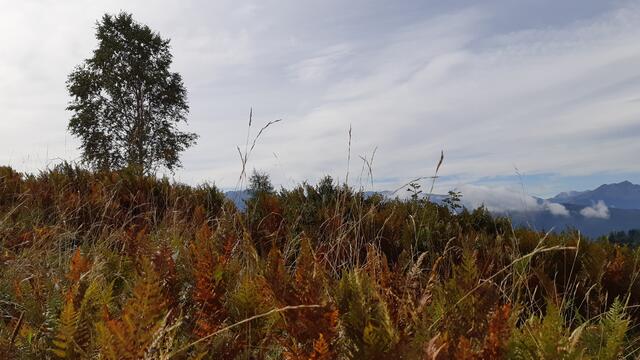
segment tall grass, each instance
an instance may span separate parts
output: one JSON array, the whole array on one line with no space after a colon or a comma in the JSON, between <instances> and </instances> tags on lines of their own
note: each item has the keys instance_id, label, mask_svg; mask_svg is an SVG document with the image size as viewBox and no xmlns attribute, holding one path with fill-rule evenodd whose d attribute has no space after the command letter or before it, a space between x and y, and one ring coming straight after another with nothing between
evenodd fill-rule
<instances>
[{"instance_id":1,"label":"tall grass","mask_svg":"<svg viewBox=\"0 0 640 360\"><path fill-rule=\"evenodd\" d=\"M151 177L140 177L125 171L93 173L66 164L35 176L0 167L0 357L6 359L74 358L79 359L341 359L416 359L587 358L610 359L637 356L640 289L638 285L639 250L602 241L583 239L576 233L546 234L512 227L507 219L493 217L482 209L452 213L448 208L422 200L386 200L379 196L367 196L326 178L318 185L303 184L293 189L255 191L242 213L212 185L193 187Z\"/></svg>"}]
</instances>

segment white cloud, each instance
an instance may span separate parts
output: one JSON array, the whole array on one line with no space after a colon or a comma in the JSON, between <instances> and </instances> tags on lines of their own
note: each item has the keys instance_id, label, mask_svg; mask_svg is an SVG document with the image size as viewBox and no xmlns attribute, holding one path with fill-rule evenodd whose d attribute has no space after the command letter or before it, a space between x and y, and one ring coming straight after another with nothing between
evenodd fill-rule
<instances>
[{"instance_id":1,"label":"white cloud","mask_svg":"<svg viewBox=\"0 0 640 360\"><path fill-rule=\"evenodd\" d=\"M295 64L290 66L291 77L296 81L308 82L325 80L332 70L334 70L339 64L349 53L351 49L348 44L339 44L328 47L312 57L303 60Z\"/></svg>"},{"instance_id":2,"label":"white cloud","mask_svg":"<svg viewBox=\"0 0 640 360\"><path fill-rule=\"evenodd\" d=\"M463 185L457 189L462 193L462 201L465 206L469 208L476 208L484 205L488 210L493 212L522 211L538 210L539 206L536 199L517 190L506 187L491 187L475 185Z\"/></svg>"},{"instance_id":3,"label":"white cloud","mask_svg":"<svg viewBox=\"0 0 640 360\"><path fill-rule=\"evenodd\" d=\"M513 165L530 174L589 175L598 172L640 172L636 157L640 149L640 128L635 128L640 111L635 100L640 90L640 45L640 6L638 1L607 3L575 0L576 12L567 3L539 6L537 0L512 6L508 0L500 0L456 6L444 2L411 1L391 4L385 1L247 2L244 6L228 0L209 2L195 0L154 2L117 0L97 2L73 1L11 2L0 13L0 42L3 46L0 68L0 164L9 164L23 170L36 171L53 158L77 158L77 141L67 134L65 76L95 47L94 22L105 12L126 11L172 40L175 70L183 74L191 108L189 129L201 135L198 145L184 153L183 166L177 177L188 182L214 181L223 186L235 186L240 169L235 146L245 142L247 109L253 105L256 126L281 117L284 121L264 134L248 166L270 171L275 184L288 185L327 174L344 179L347 170L348 128L352 126L351 173L359 173L358 155L370 155L377 146L373 173L385 188L394 188L416 176L431 175L441 150L445 150L445 162L440 175L473 182L488 176L513 175ZM513 208L533 203L498 190ZM565 217L564 209L548 204L546 210Z\"/></svg>"},{"instance_id":4,"label":"white cloud","mask_svg":"<svg viewBox=\"0 0 640 360\"><path fill-rule=\"evenodd\" d=\"M476 208L484 205L489 211L502 213L511 212L534 212L547 211L553 215L558 216L570 216L569 211L561 204L553 203L542 199L538 199L519 190L508 187L493 187L474 185L464 185L458 188L462 195L462 203L469 208Z\"/></svg>"},{"instance_id":5,"label":"white cloud","mask_svg":"<svg viewBox=\"0 0 640 360\"><path fill-rule=\"evenodd\" d=\"M350 123L353 127L353 150L359 154L368 153L377 145L376 168L377 176L382 178L428 174L442 148L448 156L441 175L464 175L471 178L513 174L513 163L528 173L551 173L563 175L585 175L597 172L638 172L640 168L634 159L640 146L633 138L612 137L599 139L601 146L592 147L593 138L613 129L622 129L635 124L640 113L635 103L629 101L640 89L640 83L628 81L640 76L637 62L640 58L640 47L634 45L640 33L640 13L637 7L631 7L588 21L569 24L561 27L493 36L483 31L485 17L467 12L449 16L448 21L435 21L413 25L388 45L365 54L354 60L353 75L332 83L325 93L325 100L289 123L286 130L274 135L273 145L277 147L284 169L295 169L303 177L317 170L318 153L334 164L333 169L342 172L346 157L346 133Z\"/></svg>"},{"instance_id":6,"label":"white cloud","mask_svg":"<svg viewBox=\"0 0 640 360\"><path fill-rule=\"evenodd\" d=\"M609 209L608 208L604 201L600 200L595 204L591 206L583 208L579 213L586 218L607 219L610 217Z\"/></svg>"},{"instance_id":7,"label":"white cloud","mask_svg":"<svg viewBox=\"0 0 640 360\"><path fill-rule=\"evenodd\" d=\"M567 217L571 214L570 213L566 207L564 205L556 203L549 202L545 202L546 209L552 214L558 216L562 216Z\"/></svg>"}]
</instances>

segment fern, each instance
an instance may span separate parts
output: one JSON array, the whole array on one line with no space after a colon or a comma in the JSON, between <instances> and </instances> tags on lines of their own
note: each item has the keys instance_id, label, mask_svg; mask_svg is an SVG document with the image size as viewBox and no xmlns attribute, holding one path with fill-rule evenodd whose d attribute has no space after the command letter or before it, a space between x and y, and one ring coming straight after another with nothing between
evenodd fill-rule
<instances>
[{"instance_id":1,"label":"fern","mask_svg":"<svg viewBox=\"0 0 640 360\"><path fill-rule=\"evenodd\" d=\"M67 291L64 304L59 318L57 331L52 341L52 352L56 357L65 359L76 358L86 353L92 340L93 319L96 301L104 287L95 279L87 284L87 281L81 281L81 276L89 270L91 265L89 261L77 249L71 259L70 263L70 267L67 277L73 284L71 288Z\"/></svg>"},{"instance_id":2,"label":"fern","mask_svg":"<svg viewBox=\"0 0 640 360\"><path fill-rule=\"evenodd\" d=\"M548 302L545 317L541 318L534 316L527 320L523 327L514 333L509 344L509 357L520 359L581 359L585 355L586 350L581 340L582 328L578 328L571 333L565 325L560 309L552 302Z\"/></svg>"},{"instance_id":3,"label":"fern","mask_svg":"<svg viewBox=\"0 0 640 360\"><path fill-rule=\"evenodd\" d=\"M625 339L629 324L622 302L616 299L607 312L602 315L597 323L586 321L571 331L566 327L560 311L553 303L549 303L544 318L532 317L524 324L523 328L515 332L510 344L510 357L525 359L550 358L567 359L589 358L613 360L619 358L624 349Z\"/></svg>"},{"instance_id":4,"label":"fern","mask_svg":"<svg viewBox=\"0 0 640 360\"><path fill-rule=\"evenodd\" d=\"M160 328L166 312L165 304L158 276L149 263L144 261L142 271L133 289L131 298L127 302L124 308L120 319L107 319L102 323L98 325L98 337L101 347L101 354L108 359L137 359L142 358L153 340L156 333Z\"/></svg>"},{"instance_id":5,"label":"fern","mask_svg":"<svg viewBox=\"0 0 640 360\"><path fill-rule=\"evenodd\" d=\"M490 316L488 327L488 331L484 339L484 342L480 357L484 359L498 359L502 358L506 355L508 340L511 334L512 326L510 322L511 306L507 304L496 309Z\"/></svg>"},{"instance_id":6,"label":"fern","mask_svg":"<svg viewBox=\"0 0 640 360\"><path fill-rule=\"evenodd\" d=\"M226 301L226 307L230 318L229 320L234 323L259 314L265 313L273 308L270 297L266 290L267 286L264 280L261 276L254 276L247 274L243 274L234 290L229 291ZM212 350L211 353L217 355L238 353L243 348L250 348L261 349L265 347L264 344L269 337L269 333L274 323L277 319L276 315L255 320L239 328L235 334L230 334L235 337L233 343L222 344L215 349L211 346ZM253 356L261 357L254 354Z\"/></svg>"},{"instance_id":7,"label":"fern","mask_svg":"<svg viewBox=\"0 0 640 360\"><path fill-rule=\"evenodd\" d=\"M326 340L323 334L321 333L318 338L314 341L313 346L313 351L309 358L311 360L329 360L333 358L330 348L329 344Z\"/></svg>"},{"instance_id":8,"label":"fern","mask_svg":"<svg viewBox=\"0 0 640 360\"><path fill-rule=\"evenodd\" d=\"M367 276L359 272L348 272L343 275L338 286L336 297L339 309L342 314L341 320L345 333L348 338L351 356L356 359L365 358L385 358L399 340L390 318L385 302L376 291L374 282Z\"/></svg>"},{"instance_id":9,"label":"fern","mask_svg":"<svg viewBox=\"0 0 640 360\"><path fill-rule=\"evenodd\" d=\"M210 240L212 235L211 229L207 224L203 224L196 234L196 240L191 246L191 251L193 260L195 281L195 286L193 292L193 299L196 305L195 321L196 321L194 333L197 337L202 337L206 336L220 328L227 317L227 313L224 304L227 284L223 275L224 269L229 259L226 254L218 255L211 244Z\"/></svg>"},{"instance_id":10,"label":"fern","mask_svg":"<svg viewBox=\"0 0 640 360\"><path fill-rule=\"evenodd\" d=\"M265 279L271 290L271 295L279 306L296 305L322 305L322 307L288 312L283 314L283 321L279 325L281 329L285 331L279 339L285 348L287 357L292 358L308 358L315 353L314 344L322 336L322 341L327 347L327 354L333 354L333 343L337 334L337 323L338 313L334 305L330 303L327 295L326 276L324 269L316 258L308 238L304 237L301 242L294 273L290 275L285 267L283 258L279 250L272 248L268 255L265 273Z\"/></svg>"},{"instance_id":11,"label":"fern","mask_svg":"<svg viewBox=\"0 0 640 360\"><path fill-rule=\"evenodd\" d=\"M0 355L0 359L138 359L243 358L303 359L386 358L465 359L615 359L638 354L640 312L634 309L640 301L640 287L637 283L639 250L632 246L611 244L604 240L583 242L576 232L542 234L526 229L512 229L507 220L493 217L484 210L452 212L430 202L383 201L325 181L322 189L305 185L264 196L246 212L238 212L230 201L223 204L211 187L196 188L150 177L138 177L126 171L97 173L65 166L35 175L22 175L0 166ZM320 305L312 308L290 305Z\"/></svg>"},{"instance_id":12,"label":"fern","mask_svg":"<svg viewBox=\"0 0 640 360\"><path fill-rule=\"evenodd\" d=\"M598 324L589 327L584 336L584 342L589 351L595 358L602 359L617 359L621 354L624 348L626 334L630 323L624 310L624 305L617 297L608 311L601 316Z\"/></svg>"},{"instance_id":13,"label":"fern","mask_svg":"<svg viewBox=\"0 0 640 360\"><path fill-rule=\"evenodd\" d=\"M79 281L80 277L90 269L91 264L81 253L79 247L74 253L71 259L69 272L66 276L70 281L75 282Z\"/></svg>"},{"instance_id":14,"label":"fern","mask_svg":"<svg viewBox=\"0 0 640 360\"><path fill-rule=\"evenodd\" d=\"M79 316L74 306L72 297L68 296L60 315L58 330L53 341L52 340L53 346L52 351L57 358L65 359L74 358L76 354L76 347L74 339L77 328Z\"/></svg>"},{"instance_id":15,"label":"fern","mask_svg":"<svg viewBox=\"0 0 640 360\"><path fill-rule=\"evenodd\" d=\"M615 359L620 355L623 349L624 341L627 330L629 327L629 321L626 316L624 309L624 304L617 298L616 298L609 311L606 313L601 321L601 333L604 338L604 345L597 354L597 357L601 359Z\"/></svg>"}]
</instances>

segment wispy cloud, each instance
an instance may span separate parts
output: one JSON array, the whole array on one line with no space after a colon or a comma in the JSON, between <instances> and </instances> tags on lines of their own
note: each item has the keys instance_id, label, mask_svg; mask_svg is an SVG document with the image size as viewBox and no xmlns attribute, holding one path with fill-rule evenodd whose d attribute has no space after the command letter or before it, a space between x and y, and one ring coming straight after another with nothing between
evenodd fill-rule
<instances>
[{"instance_id":1,"label":"wispy cloud","mask_svg":"<svg viewBox=\"0 0 640 360\"><path fill-rule=\"evenodd\" d=\"M458 188L462 195L462 203L468 208L474 209L483 206L492 212L504 213L515 212L536 212L547 211L553 215L565 217L570 215L569 210L561 204L554 203L528 195L521 190L503 186L496 186L464 185Z\"/></svg>"},{"instance_id":2,"label":"wispy cloud","mask_svg":"<svg viewBox=\"0 0 640 360\"><path fill-rule=\"evenodd\" d=\"M349 53L351 49L349 45L345 44L337 44L324 49L315 55L290 66L290 76L295 81L301 81L305 82L310 81L320 81L325 80L328 75L336 69Z\"/></svg>"},{"instance_id":3,"label":"wispy cloud","mask_svg":"<svg viewBox=\"0 0 640 360\"><path fill-rule=\"evenodd\" d=\"M574 6L524 1L513 7L507 0L453 4L437 2L409 1L391 5L386 1L301 3L292 1L238 5L235 1L157 1L153 7L134 1L77 2L17 2L4 7L0 17L0 38L5 56L0 57L0 161L32 172L56 157L71 159L78 157L77 142L65 133L68 114L64 110L68 98L63 85L67 74L94 48L93 23L105 12L125 10L172 40L175 68L184 75L191 106L190 129L201 134L199 145L185 153L180 179L192 182L212 179L222 185L234 185L240 169L234 147L245 141L248 107L254 106L256 124L283 117L284 122L264 135L249 166L269 170L276 185L316 179L327 173L344 178L347 171L359 173L358 155L371 155L375 147L374 178L398 180L377 185L392 188L416 176L431 175L442 149L447 156L440 175L472 183L485 177L513 175L514 164L525 173L560 176L587 176L597 173L640 173L636 158L640 145L633 136L617 136L636 130L640 111L635 100L640 89L640 45L640 1L608 3L575 0ZM352 167L347 170L348 128L352 126ZM562 216L562 209L551 210Z\"/></svg>"},{"instance_id":4,"label":"wispy cloud","mask_svg":"<svg viewBox=\"0 0 640 360\"><path fill-rule=\"evenodd\" d=\"M436 161L440 149L445 149L448 157L442 174L472 178L513 174L513 164L530 173L546 172L562 175L582 175L605 171L632 172L640 170L632 159L640 145L628 138L610 137L602 140L606 145L594 147L590 138L603 131L632 126L640 114L638 108L628 101L640 90L639 82L628 82L628 78L640 75L636 65L640 52L633 39L640 34L640 13L637 7L631 6L595 18L551 28L517 31L506 34L496 34L486 30L489 15L477 10L461 12L402 28L387 45L350 59L353 75L331 83L322 101L288 125L290 129L274 136L280 152L286 154L287 146L296 149L296 156L283 156L284 169L295 168L302 173L311 174L316 168L313 160L320 152L340 169L345 160L345 134L349 124L353 126L355 152L365 154L377 145L377 173L380 178L403 174L407 177L426 173Z\"/></svg>"}]
</instances>

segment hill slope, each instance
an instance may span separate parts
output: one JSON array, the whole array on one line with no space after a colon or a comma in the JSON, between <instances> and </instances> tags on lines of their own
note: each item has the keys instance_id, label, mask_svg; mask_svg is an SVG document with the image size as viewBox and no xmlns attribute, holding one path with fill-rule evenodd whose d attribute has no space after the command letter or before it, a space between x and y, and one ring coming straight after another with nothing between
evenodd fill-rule
<instances>
[{"instance_id":1,"label":"hill slope","mask_svg":"<svg viewBox=\"0 0 640 360\"><path fill-rule=\"evenodd\" d=\"M578 192L574 191L561 193L548 200L553 202L567 204L584 205L588 206L603 200L610 208L627 209L640 209L640 185L634 184L628 181L623 182L612 184L604 184L593 190Z\"/></svg>"},{"instance_id":2,"label":"hill slope","mask_svg":"<svg viewBox=\"0 0 640 360\"><path fill-rule=\"evenodd\" d=\"M614 231L625 231L640 228L640 209L626 209L608 208L608 217L588 217L581 213L586 207L582 205L570 204L562 204L569 212L569 216L562 216L554 215L546 211L524 212L511 212L507 215L512 219L513 223L519 225L540 231L561 231L571 229L579 230L582 234L592 238L601 236L605 236Z\"/></svg>"},{"instance_id":3,"label":"hill slope","mask_svg":"<svg viewBox=\"0 0 640 360\"><path fill-rule=\"evenodd\" d=\"M278 193L264 189L249 200L248 211L241 212L212 185L194 187L125 172L91 172L65 165L33 176L0 167L0 349L1 359L139 359L143 358L292 359L581 358L613 359L640 350L640 311L615 299L627 299L630 304L640 304L636 250L603 242L582 243L574 234L550 235L523 229L512 230L509 221L482 211L452 213L444 207L424 201L402 201L358 193L344 187L303 185Z\"/></svg>"}]
</instances>

